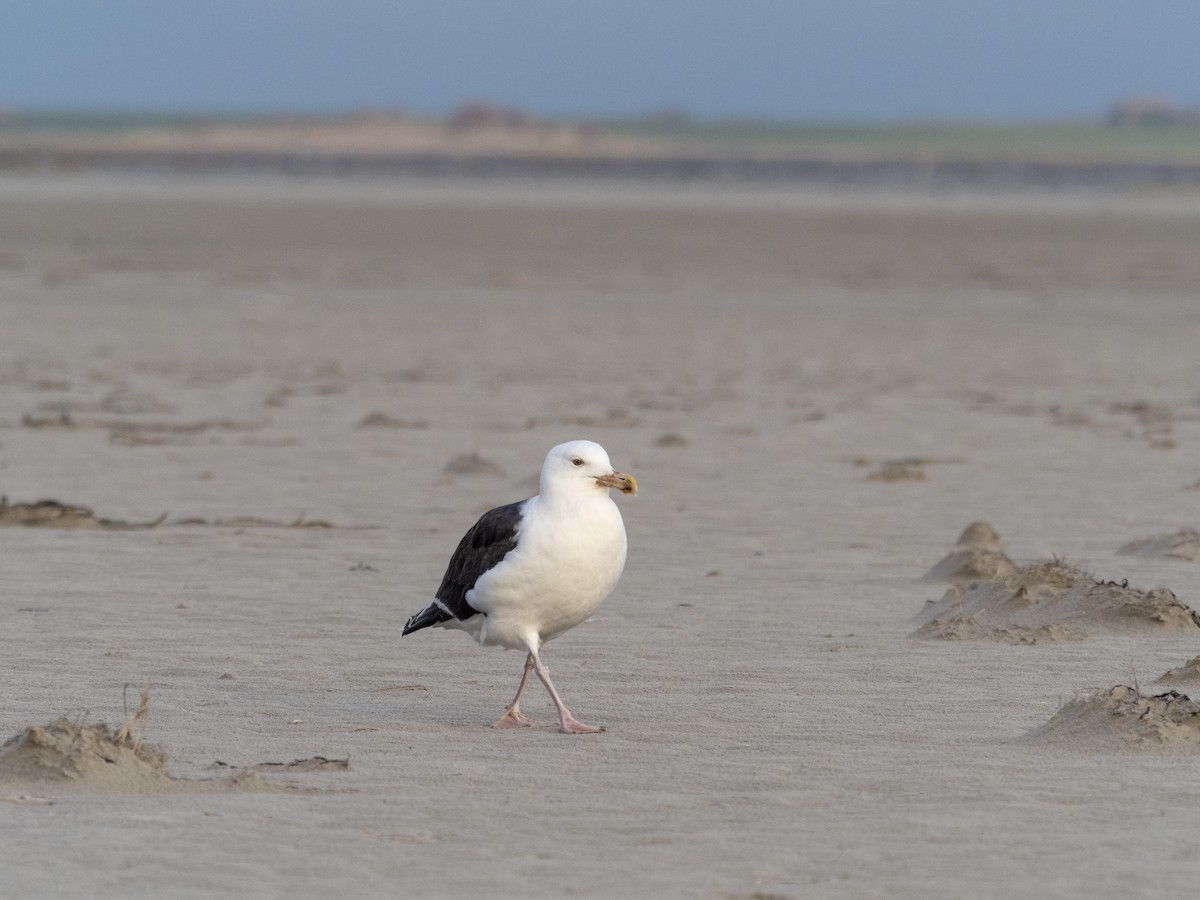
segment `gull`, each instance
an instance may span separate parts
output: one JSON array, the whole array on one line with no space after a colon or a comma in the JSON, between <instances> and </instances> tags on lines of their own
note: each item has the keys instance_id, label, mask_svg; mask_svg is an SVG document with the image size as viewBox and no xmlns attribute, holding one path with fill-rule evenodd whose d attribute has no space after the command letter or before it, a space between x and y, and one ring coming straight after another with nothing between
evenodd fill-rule
<instances>
[{"instance_id":1,"label":"gull","mask_svg":"<svg viewBox=\"0 0 1200 900\"><path fill-rule=\"evenodd\" d=\"M630 496L637 493L637 479L614 469L604 448L593 441L575 440L552 447L542 465L537 496L487 511L465 534L454 553L433 601L406 622L402 635L435 625L465 631L482 645L527 651L524 669L515 697L492 727L503 728L540 724L522 714L519 704L532 671L537 674L558 711L560 732L571 734L599 733L605 729L577 721L563 702L539 653L546 642L587 620L618 583L626 561L627 543L622 517L609 492L612 488Z\"/></svg>"}]
</instances>

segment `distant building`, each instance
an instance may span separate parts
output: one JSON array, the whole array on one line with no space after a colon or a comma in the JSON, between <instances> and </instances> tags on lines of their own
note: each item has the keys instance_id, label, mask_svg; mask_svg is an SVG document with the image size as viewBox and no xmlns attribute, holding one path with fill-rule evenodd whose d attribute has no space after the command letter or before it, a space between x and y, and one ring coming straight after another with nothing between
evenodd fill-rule
<instances>
[{"instance_id":1,"label":"distant building","mask_svg":"<svg viewBox=\"0 0 1200 900\"><path fill-rule=\"evenodd\" d=\"M1116 102L1109 111L1107 118L1108 123L1113 126L1130 126L1173 127L1177 126L1200 127L1200 109L1177 107L1167 98L1155 95L1138 95L1124 98Z\"/></svg>"},{"instance_id":2,"label":"distant building","mask_svg":"<svg viewBox=\"0 0 1200 900\"><path fill-rule=\"evenodd\" d=\"M497 128L518 131L538 127L543 124L535 116L520 110L500 107L483 100L468 100L456 107L449 115L446 121L447 127L453 131L465 131Z\"/></svg>"}]
</instances>

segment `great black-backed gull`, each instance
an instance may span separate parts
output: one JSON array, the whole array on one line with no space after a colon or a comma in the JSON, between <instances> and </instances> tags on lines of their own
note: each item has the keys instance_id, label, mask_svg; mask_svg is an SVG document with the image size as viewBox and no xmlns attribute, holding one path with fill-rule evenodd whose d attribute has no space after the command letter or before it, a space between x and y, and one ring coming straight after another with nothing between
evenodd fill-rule
<instances>
[{"instance_id":1,"label":"great black-backed gull","mask_svg":"<svg viewBox=\"0 0 1200 900\"><path fill-rule=\"evenodd\" d=\"M560 731L571 734L596 733L605 729L576 721L561 699L539 654L544 643L586 620L614 588L626 563L627 541L621 515L608 490L636 494L636 478L614 470L603 446L580 439L551 448L541 469L539 493L535 497L489 510L463 537L452 557L434 600L405 624L403 635L434 625L466 631L481 644L528 651L517 694L493 727L498 728L539 724L522 714L519 705L531 671L541 680L558 710Z\"/></svg>"}]
</instances>

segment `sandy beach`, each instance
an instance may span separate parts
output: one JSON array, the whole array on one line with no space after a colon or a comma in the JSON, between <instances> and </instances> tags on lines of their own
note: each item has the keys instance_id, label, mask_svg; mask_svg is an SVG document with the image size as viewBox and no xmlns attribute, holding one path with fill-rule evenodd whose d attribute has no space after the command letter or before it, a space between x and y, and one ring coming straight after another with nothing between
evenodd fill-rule
<instances>
[{"instance_id":1,"label":"sandy beach","mask_svg":"<svg viewBox=\"0 0 1200 900\"><path fill-rule=\"evenodd\" d=\"M494 897L943 898L1187 896L1198 881L1200 718L1167 690L1198 698L1200 563L1183 553L1119 550L1178 546L1200 519L1200 198L1141 193L999 194L844 192L796 186L11 174L0 179L0 622L0 805L0 897ZM514 692L523 659L438 630L399 638L404 621L427 603L462 532L487 508L529 496L548 447L578 437L594 439L642 485L639 497L618 497L631 545L624 579L594 619L548 645L544 657L574 714L609 729L599 736L487 728ZM972 522L990 522L1013 569L1004 577L924 578ZM76 768L51 738L131 720L104 764ZM1080 574L1047 574L1031 564L1056 558ZM550 701L536 688L528 711L550 721Z\"/></svg>"}]
</instances>

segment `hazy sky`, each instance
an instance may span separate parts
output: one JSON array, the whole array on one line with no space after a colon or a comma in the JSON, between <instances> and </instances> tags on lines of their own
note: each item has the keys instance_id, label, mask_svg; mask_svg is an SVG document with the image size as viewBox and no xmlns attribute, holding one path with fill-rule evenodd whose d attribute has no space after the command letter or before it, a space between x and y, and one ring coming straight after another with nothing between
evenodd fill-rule
<instances>
[{"instance_id":1,"label":"hazy sky","mask_svg":"<svg viewBox=\"0 0 1200 900\"><path fill-rule=\"evenodd\" d=\"M1200 0L597 0L37 0L0 0L0 105L23 108L334 112L364 107L399 107L415 112L442 112L465 98L479 97L549 115L635 113L679 107L704 116L748 115L793 118L1008 118L1100 115L1115 98L1132 93L1162 94L1182 104L1200 106Z\"/></svg>"}]
</instances>

